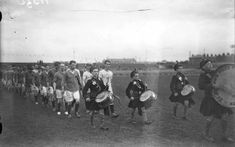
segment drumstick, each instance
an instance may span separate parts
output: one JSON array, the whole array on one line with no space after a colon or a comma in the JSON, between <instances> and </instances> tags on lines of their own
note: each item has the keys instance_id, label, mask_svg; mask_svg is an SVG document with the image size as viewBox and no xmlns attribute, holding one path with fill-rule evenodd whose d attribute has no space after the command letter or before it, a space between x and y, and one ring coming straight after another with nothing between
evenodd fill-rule
<instances>
[{"instance_id":1,"label":"drumstick","mask_svg":"<svg viewBox=\"0 0 235 147\"><path fill-rule=\"evenodd\" d=\"M119 105L122 107L124 106L122 105L120 97L114 94L112 94L114 98L117 98L118 100Z\"/></svg>"},{"instance_id":2,"label":"drumstick","mask_svg":"<svg viewBox=\"0 0 235 147\"><path fill-rule=\"evenodd\" d=\"M120 97L114 94L112 94L114 98L116 98L120 100Z\"/></svg>"}]
</instances>

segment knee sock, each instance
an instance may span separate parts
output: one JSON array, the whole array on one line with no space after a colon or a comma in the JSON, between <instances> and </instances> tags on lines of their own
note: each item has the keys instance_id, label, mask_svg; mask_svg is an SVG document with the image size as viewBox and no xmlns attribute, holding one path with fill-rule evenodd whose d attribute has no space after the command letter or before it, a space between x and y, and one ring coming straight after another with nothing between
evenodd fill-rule
<instances>
[{"instance_id":1,"label":"knee sock","mask_svg":"<svg viewBox=\"0 0 235 147\"><path fill-rule=\"evenodd\" d=\"M35 102L38 102L38 95L33 96L35 97Z\"/></svg>"},{"instance_id":2,"label":"knee sock","mask_svg":"<svg viewBox=\"0 0 235 147\"><path fill-rule=\"evenodd\" d=\"M143 113L141 108L139 106L138 108L138 113L141 117L142 116L142 112Z\"/></svg>"},{"instance_id":3,"label":"knee sock","mask_svg":"<svg viewBox=\"0 0 235 147\"><path fill-rule=\"evenodd\" d=\"M177 112L177 106L174 106L173 109L173 115L176 116Z\"/></svg>"},{"instance_id":4,"label":"knee sock","mask_svg":"<svg viewBox=\"0 0 235 147\"><path fill-rule=\"evenodd\" d=\"M68 104L69 103L65 102L65 111L68 111Z\"/></svg>"},{"instance_id":5,"label":"knee sock","mask_svg":"<svg viewBox=\"0 0 235 147\"><path fill-rule=\"evenodd\" d=\"M71 114L71 110L72 104L68 104L68 114Z\"/></svg>"},{"instance_id":6,"label":"knee sock","mask_svg":"<svg viewBox=\"0 0 235 147\"><path fill-rule=\"evenodd\" d=\"M53 100L52 103L52 108L55 108L55 100Z\"/></svg>"},{"instance_id":7,"label":"knee sock","mask_svg":"<svg viewBox=\"0 0 235 147\"><path fill-rule=\"evenodd\" d=\"M58 103L58 111L60 112L61 103Z\"/></svg>"},{"instance_id":8,"label":"knee sock","mask_svg":"<svg viewBox=\"0 0 235 147\"><path fill-rule=\"evenodd\" d=\"M111 113L114 113L114 105L110 105L110 109Z\"/></svg>"},{"instance_id":9,"label":"knee sock","mask_svg":"<svg viewBox=\"0 0 235 147\"><path fill-rule=\"evenodd\" d=\"M79 103L76 103L75 106L75 113L78 112L79 107Z\"/></svg>"}]
</instances>

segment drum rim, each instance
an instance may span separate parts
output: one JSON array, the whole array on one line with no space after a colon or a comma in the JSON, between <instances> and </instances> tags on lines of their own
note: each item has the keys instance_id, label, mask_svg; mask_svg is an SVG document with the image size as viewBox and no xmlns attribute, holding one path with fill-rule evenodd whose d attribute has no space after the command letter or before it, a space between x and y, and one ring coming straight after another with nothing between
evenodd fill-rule
<instances>
[{"instance_id":1,"label":"drum rim","mask_svg":"<svg viewBox=\"0 0 235 147\"><path fill-rule=\"evenodd\" d=\"M96 101L98 103L100 103L104 101L110 94L110 92L108 91L104 91L100 93L96 96L95 102ZM106 96L103 98L101 99L96 97L101 94L103 93L106 93Z\"/></svg>"},{"instance_id":2,"label":"drum rim","mask_svg":"<svg viewBox=\"0 0 235 147\"><path fill-rule=\"evenodd\" d=\"M222 98L218 95L214 93L217 93L214 91L217 91L213 88L212 89L212 95L213 97L216 101L217 102L221 105L225 107L234 108L235 106L234 104L234 106L232 105L228 105L230 104L227 104L231 102L224 101L224 98ZM216 80L218 76L218 72L220 71L227 66L231 66L235 67L235 64L224 64L220 66L215 70L215 75L213 76L211 81L212 85L213 86L215 86ZM223 101L225 102L223 103L222 101ZM222 99L222 100L218 100L221 99Z\"/></svg>"},{"instance_id":3,"label":"drum rim","mask_svg":"<svg viewBox=\"0 0 235 147\"><path fill-rule=\"evenodd\" d=\"M180 93L181 93L182 96L186 96L189 95L189 94L194 92L195 91L195 87L194 86L190 84L188 84L184 85L184 86ZM186 94L184 94L182 93L185 86L189 86L192 90L192 91Z\"/></svg>"},{"instance_id":4,"label":"drum rim","mask_svg":"<svg viewBox=\"0 0 235 147\"><path fill-rule=\"evenodd\" d=\"M154 93L152 90L147 90L141 94L140 99L141 102L145 102L147 100L151 97L153 97L153 95L156 97L155 91ZM151 92L151 95L144 99L145 100L141 99L143 94L148 92Z\"/></svg>"}]
</instances>

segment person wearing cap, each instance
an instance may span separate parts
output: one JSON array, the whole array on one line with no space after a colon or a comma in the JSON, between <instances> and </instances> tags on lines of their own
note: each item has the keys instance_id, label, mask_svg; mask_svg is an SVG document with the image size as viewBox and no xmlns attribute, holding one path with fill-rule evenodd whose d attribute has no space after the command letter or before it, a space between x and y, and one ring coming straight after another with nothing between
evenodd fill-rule
<instances>
[{"instance_id":1,"label":"person wearing cap","mask_svg":"<svg viewBox=\"0 0 235 147\"><path fill-rule=\"evenodd\" d=\"M35 66L36 69L32 70L34 71L33 74L34 82L33 89L33 93L35 100L35 104L37 105L38 104L38 100L40 96L40 83L41 85L40 81L41 79L40 75L42 71L41 70L39 67L40 66Z\"/></svg>"},{"instance_id":2,"label":"person wearing cap","mask_svg":"<svg viewBox=\"0 0 235 147\"><path fill-rule=\"evenodd\" d=\"M57 70L54 76L53 83L54 81L53 85L55 92L55 96L57 100L57 115L61 115L61 106L63 103L63 98L64 86L63 81L64 83L65 65L62 63L56 66L56 70Z\"/></svg>"},{"instance_id":3,"label":"person wearing cap","mask_svg":"<svg viewBox=\"0 0 235 147\"><path fill-rule=\"evenodd\" d=\"M148 120L146 109L144 107L144 103L140 101L140 97L142 93L144 93L147 89L147 84L144 83L139 77L139 73L135 68L135 70L131 72L130 76L132 79L133 80L129 83L127 88L126 89L126 94L130 101L128 105L129 108L132 108L132 110L130 122L132 123L136 123L136 121L134 121L134 117L136 109L137 107L138 109L138 113L141 117L143 114L144 123L147 125L151 124L152 122Z\"/></svg>"},{"instance_id":4,"label":"person wearing cap","mask_svg":"<svg viewBox=\"0 0 235 147\"><path fill-rule=\"evenodd\" d=\"M200 68L202 71L202 72L199 77L198 85L199 89L204 91L204 97L201 103L200 108L200 112L206 119L205 131L204 135L205 139L212 141L212 142L216 140L211 136L210 135L210 130L215 120L216 119L220 120L220 124L222 128L222 139L223 141L234 142L234 140L230 137L227 136L226 132L228 128L228 123L227 121L228 117L232 115L233 113L232 109L221 105L213 98L212 91L213 87L211 81L212 83L212 77L214 76L215 72L215 70L213 70L213 65L211 61L207 59L205 59L200 62Z\"/></svg>"},{"instance_id":5,"label":"person wearing cap","mask_svg":"<svg viewBox=\"0 0 235 147\"><path fill-rule=\"evenodd\" d=\"M183 120L187 120L187 116L188 108L189 108L196 103L194 101L192 98L192 96L191 94L186 96L181 95L181 91L182 91L184 86L188 84L189 84L188 78L182 73L183 66L178 63L177 62L174 66L174 69L175 73L172 77L170 84L170 88L171 92L170 98L169 96L170 101L174 103L173 111L173 115L176 119L177 115L177 109L180 104L182 104L184 107L184 113L182 118Z\"/></svg>"},{"instance_id":6,"label":"person wearing cap","mask_svg":"<svg viewBox=\"0 0 235 147\"><path fill-rule=\"evenodd\" d=\"M99 72L99 76L102 80L104 83L104 85L108 87L108 91L109 91L113 94L112 84L113 72L110 70L111 62L110 60L105 60L104 63L104 69L100 70ZM119 115L115 113L114 103L114 99L112 95L111 97L112 103L110 104L109 109L105 110L105 113L109 114L110 113L109 110L111 111L111 114L113 118L115 118L119 116Z\"/></svg>"},{"instance_id":7,"label":"person wearing cap","mask_svg":"<svg viewBox=\"0 0 235 147\"><path fill-rule=\"evenodd\" d=\"M9 67L11 68L7 71L7 87L9 91L13 89L13 67Z\"/></svg>"},{"instance_id":8,"label":"person wearing cap","mask_svg":"<svg viewBox=\"0 0 235 147\"><path fill-rule=\"evenodd\" d=\"M79 109L80 97L81 97L80 93L80 89L82 88L80 84L78 83L81 83L80 78L81 80L80 74L78 70L76 70L76 61L72 60L69 64L70 65L69 69L65 72L64 77L64 87L65 91L64 94L65 100L67 104L68 119L72 117L71 113L71 109L73 105L73 101L75 101L75 116L79 118L80 118Z\"/></svg>"},{"instance_id":9,"label":"person wearing cap","mask_svg":"<svg viewBox=\"0 0 235 147\"><path fill-rule=\"evenodd\" d=\"M22 95L24 91L25 79L25 75L22 67L20 67L18 73L18 92L21 96Z\"/></svg>"},{"instance_id":10,"label":"person wearing cap","mask_svg":"<svg viewBox=\"0 0 235 147\"><path fill-rule=\"evenodd\" d=\"M45 66L41 66L42 71L40 75L40 91L42 98L43 105L48 106L49 101L48 94L48 88L49 84L48 73L47 68Z\"/></svg>"},{"instance_id":11,"label":"person wearing cap","mask_svg":"<svg viewBox=\"0 0 235 147\"><path fill-rule=\"evenodd\" d=\"M48 75L48 84L49 82L48 90L48 94L49 100L52 106L52 111L56 111L56 103L55 90L53 85L54 83L54 76L56 72L56 69L54 69L58 66L57 63L54 63L54 67L51 67L51 69L48 65L47 67Z\"/></svg>"},{"instance_id":12,"label":"person wearing cap","mask_svg":"<svg viewBox=\"0 0 235 147\"><path fill-rule=\"evenodd\" d=\"M19 68L17 65L13 70L13 84L14 92L17 92L18 93L19 86L17 85L19 85L18 82L18 76Z\"/></svg>"},{"instance_id":13,"label":"person wearing cap","mask_svg":"<svg viewBox=\"0 0 235 147\"><path fill-rule=\"evenodd\" d=\"M92 79L92 75L93 76L90 71L90 70L92 66L91 64L86 64L85 66L85 70L82 77L83 81L83 85L85 86L88 80ZM89 108L89 104L91 103L85 100L86 113L90 113ZM89 98L90 91L91 90L88 90L87 95Z\"/></svg>"},{"instance_id":14,"label":"person wearing cap","mask_svg":"<svg viewBox=\"0 0 235 147\"><path fill-rule=\"evenodd\" d=\"M104 84L101 78L99 78L99 71L98 67L94 66L93 65L90 69L90 71L92 74L92 78L87 81L83 89L83 95L86 101L89 102L89 110L91 111L90 116L90 122L92 127L95 128L94 120L95 112L98 112L98 114L100 118L101 122L100 127L101 130L108 130L108 128L104 126L104 121L105 117L104 116L108 115L104 113L103 114L100 110L103 108L100 108L98 104L95 100L98 94L99 94L102 92L107 90L107 88ZM102 109L105 111L106 108Z\"/></svg>"},{"instance_id":15,"label":"person wearing cap","mask_svg":"<svg viewBox=\"0 0 235 147\"><path fill-rule=\"evenodd\" d=\"M26 71L25 78L25 96L28 96L29 95L34 84L34 77L33 68L29 65L27 65L27 67L28 71Z\"/></svg>"}]
</instances>

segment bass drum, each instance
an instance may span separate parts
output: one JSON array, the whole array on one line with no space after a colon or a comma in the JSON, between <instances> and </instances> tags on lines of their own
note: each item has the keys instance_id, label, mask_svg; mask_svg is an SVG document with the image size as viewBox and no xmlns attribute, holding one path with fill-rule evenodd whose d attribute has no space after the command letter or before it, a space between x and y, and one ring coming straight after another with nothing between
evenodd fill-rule
<instances>
[{"instance_id":1,"label":"bass drum","mask_svg":"<svg viewBox=\"0 0 235 147\"><path fill-rule=\"evenodd\" d=\"M228 107L235 107L235 64L226 64L217 68L215 74L212 78L212 94L214 98L217 102L223 106Z\"/></svg>"}]
</instances>

